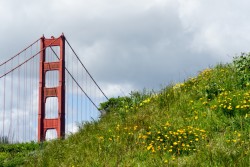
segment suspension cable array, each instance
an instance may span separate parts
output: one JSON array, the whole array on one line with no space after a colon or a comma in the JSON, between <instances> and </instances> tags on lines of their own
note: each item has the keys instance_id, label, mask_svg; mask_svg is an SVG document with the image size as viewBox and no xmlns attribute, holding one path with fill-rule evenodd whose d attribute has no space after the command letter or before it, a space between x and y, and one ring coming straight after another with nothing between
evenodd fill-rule
<instances>
[{"instance_id":1,"label":"suspension cable array","mask_svg":"<svg viewBox=\"0 0 250 167\"><path fill-rule=\"evenodd\" d=\"M53 40L48 46L43 49L40 49L39 39L38 39L20 52L0 64L0 93L2 94L0 97L0 142L6 142L13 143L18 142L37 141L38 111L39 62L39 54L42 52L46 52L45 63L52 63L58 61L60 52L60 48L53 45ZM65 132L66 136L77 131L77 130L84 122L99 119L100 113L98 107L101 102L108 100L108 98L84 65L82 61L82 57L78 56L66 38L65 49L65 105ZM58 117L58 101L57 97L47 97L45 106L46 110L45 115L46 119L53 119ZM57 70L47 71L45 75L46 85L45 83L46 88L55 87L58 83L58 79L59 75ZM56 138L56 131L50 128L46 134L46 140L49 139Z\"/></svg>"},{"instance_id":2,"label":"suspension cable array","mask_svg":"<svg viewBox=\"0 0 250 167\"><path fill-rule=\"evenodd\" d=\"M37 121L35 119L37 116L37 107L33 107L37 101L36 95L37 97L36 91L33 91L38 89L38 85L36 83L36 79L38 75L38 69L36 68L38 61L37 56L39 53L39 40L37 40L17 54L10 58L6 61L0 64L0 93L2 94L0 97L0 123L1 121L0 130L0 142L23 142L37 139L36 136L30 134L35 134L36 132ZM33 100L36 99L36 101Z\"/></svg>"}]
</instances>

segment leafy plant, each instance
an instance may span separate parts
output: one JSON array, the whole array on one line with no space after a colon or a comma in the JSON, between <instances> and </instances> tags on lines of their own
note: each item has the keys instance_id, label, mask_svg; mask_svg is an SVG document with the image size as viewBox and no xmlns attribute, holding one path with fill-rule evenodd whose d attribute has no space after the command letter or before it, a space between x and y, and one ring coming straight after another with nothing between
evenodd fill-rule
<instances>
[{"instance_id":1,"label":"leafy plant","mask_svg":"<svg viewBox=\"0 0 250 167\"><path fill-rule=\"evenodd\" d=\"M99 110L105 110L107 112L112 111L110 110L122 108L125 106L131 106L132 104L132 99L128 97L119 97L117 98L110 98L108 101L101 103L100 104Z\"/></svg>"},{"instance_id":2,"label":"leafy plant","mask_svg":"<svg viewBox=\"0 0 250 167\"><path fill-rule=\"evenodd\" d=\"M239 76L241 86L244 87L248 84L249 84L250 78L250 53L242 53L241 56L239 56L234 58L233 63L237 72Z\"/></svg>"},{"instance_id":3,"label":"leafy plant","mask_svg":"<svg viewBox=\"0 0 250 167\"><path fill-rule=\"evenodd\" d=\"M130 97L125 96L127 97L110 98L108 101L101 103L100 104L99 110L106 110L104 111L108 112L115 109L116 111L120 109L121 108L125 108L127 109L140 106L144 100L150 97L151 97L151 92L146 92L145 89L142 93L137 91L132 92L130 93Z\"/></svg>"},{"instance_id":4,"label":"leafy plant","mask_svg":"<svg viewBox=\"0 0 250 167\"><path fill-rule=\"evenodd\" d=\"M214 82L210 82L206 87L205 85L205 90L207 99L210 99L211 100L218 96L223 90L222 89L218 84Z\"/></svg>"}]
</instances>

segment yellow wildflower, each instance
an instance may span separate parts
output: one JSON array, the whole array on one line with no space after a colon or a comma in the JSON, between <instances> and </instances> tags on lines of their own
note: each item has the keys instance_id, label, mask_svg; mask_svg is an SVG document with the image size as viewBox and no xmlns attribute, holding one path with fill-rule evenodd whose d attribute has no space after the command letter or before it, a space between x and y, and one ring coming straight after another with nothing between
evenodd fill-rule
<instances>
[{"instance_id":1,"label":"yellow wildflower","mask_svg":"<svg viewBox=\"0 0 250 167\"><path fill-rule=\"evenodd\" d=\"M149 145L147 148L147 150L150 150L152 147L152 145Z\"/></svg>"}]
</instances>

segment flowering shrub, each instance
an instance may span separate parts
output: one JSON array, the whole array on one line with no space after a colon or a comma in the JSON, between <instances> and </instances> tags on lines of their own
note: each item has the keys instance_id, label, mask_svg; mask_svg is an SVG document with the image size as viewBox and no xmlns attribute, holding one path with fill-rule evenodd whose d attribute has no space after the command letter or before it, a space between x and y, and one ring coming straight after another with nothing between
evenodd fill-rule
<instances>
[{"instance_id":1,"label":"flowering shrub","mask_svg":"<svg viewBox=\"0 0 250 167\"><path fill-rule=\"evenodd\" d=\"M190 126L185 127L177 130L172 127L168 122L159 129L153 129L149 128L146 132L139 135L139 137L142 141L142 142L146 144L145 148L153 153L158 152L163 152L168 153L172 155L179 155L188 154L197 151L196 146L197 145L205 141L206 137L206 131L202 129L197 128Z\"/></svg>"},{"instance_id":2,"label":"flowering shrub","mask_svg":"<svg viewBox=\"0 0 250 167\"><path fill-rule=\"evenodd\" d=\"M242 115L247 115L245 114L249 113L250 105L250 92L240 93L222 92L218 97L218 106L214 105L213 108L214 109L218 108L220 110L225 114L231 116L233 116L237 114Z\"/></svg>"}]
</instances>

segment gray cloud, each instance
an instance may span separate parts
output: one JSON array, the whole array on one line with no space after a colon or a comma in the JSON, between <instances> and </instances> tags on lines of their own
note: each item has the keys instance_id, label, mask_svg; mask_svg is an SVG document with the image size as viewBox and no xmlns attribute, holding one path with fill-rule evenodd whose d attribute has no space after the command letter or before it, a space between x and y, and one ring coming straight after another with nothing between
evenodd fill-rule
<instances>
[{"instance_id":1,"label":"gray cloud","mask_svg":"<svg viewBox=\"0 0 250 167\"><path fill-rule=\"evenodd\" d=\"M235 54L242 52L249 52L250 34L249 35L250 25L248 20L250 1L246 0L208 0L126 0L63 0L59 1L53 0L36 1L32 0L10 0L6 1L0 0L0 53L1 57L0 63L12 56L43 35L47 37L53 36L57 37L63 32L90 72L109 97L127 94L131 91L146 88L159 88L172 82L180 82L189 77L196 75L198 71L221 62L230 62ZM17 120L27 110L31 111L38 106L37 93L37 83L23 99L24 108L17 108L8 101L11 97L7 92L12 92L10 87L14 87L14 91L25 86L17 86L18 82L14 80L11 84L5 84L9 89L4 91L2 86L0 86L0 94L6 93L6 104L0 103L0 121L5 117L5 127L9 126L10 118L3 114L4 110L13 112L13 120ZM75 97L76 90L69 90L67 86L68 98ZM98 117L98 113L85 113L86 117ZM66 126L70 129L75 129L75 125L69 121ZM95 97L95 89L88 88L91 97ZM29 76L34 80L36 71L32 70ZM86 111L92 108L91 104L85 104ZM75 74L74 64L68 66ZM12 76L25 76L16 72ZM2 70L11 66L0 68L0 74L4 72ZM37 130L33 128L31 131L35 134ZM76 112L72 107L69 112ZM4 80L0 80L0 85L5 82ZM2 127L0 127L0 133L3 133ZM4 97L0 96L0 102ZM14 122L13 126L19 126ZM73 56L68 53L68 57ZM35 115L38 111L33 111ZM25 121L20 118L20 122ZM6 81L10 78L5 77Z\"/></svg>"},{"instance_id":2,"label":"gray cloud","mask_svg":"<svg viewBox=\"0 0 250 167\"><path fill-rule=\"evenodd\" d=\"M2 59L6 58L14 54L43 34L48 37L52 35L57 36L64 32L66 36L82 59L86 66L100 84L108 91L112 85L116 85L114 89L123 89L127 92L129 88L133 89L152 88L157 88L162 84L166 84L175 81L180 81L217 62L226 62L231 60L237 53L249 51L248 46L250 39L248 32L250 25L247 18L249 11L247 8L250 2L246 0L237 1L229 0L216 1L192 0L188 1L184 0L156 0L158 1L142 0L135 1L129 0L123 1L105 0L79 1L81 0L68 1L64 0L59 2L54 0L50 1L31 1L31 0L19 1L15 0L7 1L0 0L0 19L1 23L0 32L1 37L0 42L1 55Z\"/></svg>"}]
</instances>

